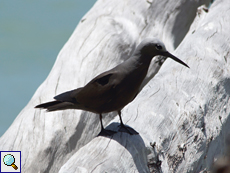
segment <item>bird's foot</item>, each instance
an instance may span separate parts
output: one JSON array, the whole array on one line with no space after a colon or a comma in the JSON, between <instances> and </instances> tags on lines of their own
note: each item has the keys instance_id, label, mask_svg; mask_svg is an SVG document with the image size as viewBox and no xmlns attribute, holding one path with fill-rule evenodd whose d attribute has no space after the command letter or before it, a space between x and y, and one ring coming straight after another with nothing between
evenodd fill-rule
<instances>
[{"instance_id":1,"label":"bird's foot","mask_svg":"<svg viewBox=\"0 0 230 173\"><path fill-rule=\"evenodd\" d=\"M116 133L118 132L110 130L102 129L101 129L100 133L96 136L111 136Z\"/></svg>"},{"instance_id":2,"label":"bird's foot","mask_svg":"<svg viewBox=\"0 0 230 173\"><path fill-rule=\"evenodd\" d=\"M118 131L121 132L129 133L131 135L135 135L140 134L132 128L124 125L125 124L120 124L122 125L118 125L120 126Z\"/></svg>"}]
</instances>

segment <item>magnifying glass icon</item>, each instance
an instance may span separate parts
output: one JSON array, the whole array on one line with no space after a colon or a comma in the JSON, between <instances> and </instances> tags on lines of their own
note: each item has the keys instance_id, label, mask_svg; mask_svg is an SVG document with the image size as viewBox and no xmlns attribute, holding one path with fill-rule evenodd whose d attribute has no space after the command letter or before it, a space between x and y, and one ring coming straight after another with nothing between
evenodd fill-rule
<instances>
[{"instance_id":1,"label":"magnifying glass icon","mask_svg":"<svg viewBox=\"0 0 230 173\"><path fill-rule=\"evenodd\" d=\"M13 155L9 154L8 154L4 156L3 160L4 164L8 166L12 166L16 171L18 168L15 164L15 159Z\"/></svg>"}]
</instances>

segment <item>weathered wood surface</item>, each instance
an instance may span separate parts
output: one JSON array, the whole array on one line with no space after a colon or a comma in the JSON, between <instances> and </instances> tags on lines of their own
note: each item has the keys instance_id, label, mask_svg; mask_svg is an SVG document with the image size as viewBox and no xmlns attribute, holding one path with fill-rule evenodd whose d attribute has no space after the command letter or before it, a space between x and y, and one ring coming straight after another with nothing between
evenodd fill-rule
<instances>
[{"instance_id":1,"label":"weathered wood surface","mask_svg":"<svg viewBox=\"0 0 230 173\"><path fill-rule=\"evenodd\" d=\"M94 6L83 18L72 35L59 54L53 68L45 81L38 89L28 104L17 117L11 126L0 139L0 150L22 150L22 172L29 172L147 172L151 171L162 172L197 172L210 169L213 162L218 156L225 153L225 139L229 133L230 121L229 117L230 107L230 73L229 54L230 48L229 44L230 38L230 5L228 0L216 0L207 12L204 7L197 8L203 4L209 4L208 0L198 1L166 1L112 0L108 1L98 0ZM166 60L160 71L156 74L160 67L156 57L153 62L143 89L134 101L125 107L122 113L123 121L140 133L137 135L131 136L125 133L117 133L112 138L102 137L95 137L99 131L100 127L98 115L78 110L71 110L48 113L42 110L34 109L34 106L42 102L50 101L56 94L82 86L98 74L113 67L128 58L132 53L135 47L145 37L159 37L165 44L169 51L176 49L173 53L189 65L190 70L171 60ZM104 123L109 124L108 128L117 129L119 120L115 112L103 116ZM156 143L155 147L150 147L150 142Z\"/></svg>"}]
</instances>

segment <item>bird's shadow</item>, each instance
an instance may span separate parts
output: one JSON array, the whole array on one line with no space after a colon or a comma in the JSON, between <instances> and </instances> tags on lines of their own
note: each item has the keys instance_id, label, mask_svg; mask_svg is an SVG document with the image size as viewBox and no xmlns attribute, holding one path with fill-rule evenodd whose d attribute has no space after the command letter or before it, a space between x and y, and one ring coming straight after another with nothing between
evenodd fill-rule
<instances>
[{"instance_id":1,"label":"bird's shadow","mask_svg":"<svg viewBox=\"0 0 230 173\"><path fill-rule=\"evenodd\" d=\"M112 123L105 128L106 131L114 132L112 133L115 134L119 132L122 132L127 133L131 135L138 135L139 133L131 127L127 125L122 126L120 123L114 122L116 123ZM101 134L100 132L98 135L99 136L110 137L113 135L106 135L106 133Z\"/></svg>"},{"instance_id":2,"label":"bird's shadow","mask_svg":"<svg viewBox=\"0 0 230 173\"><path fill-rule=\"evenodd\" d=\"M142 138L137 131L136 131L131 127L127 125L126 126L132 133L133 131L133 135L130 134L126 132L122 132L118 131L119 129L120 123L112 123L109 125L104 129L109 130L117 131L118 132L114 134L111 136L102 136L104 137L111 138L109 139L114 140L127 149L132 156L132 157L137 169L138 169L138 172L143 172L143 164L140 163L143 163L143 159L145 160L146 164L146 169L148 169L147 166L147 158L145 144Z\"/></svg>"}]
</instances>

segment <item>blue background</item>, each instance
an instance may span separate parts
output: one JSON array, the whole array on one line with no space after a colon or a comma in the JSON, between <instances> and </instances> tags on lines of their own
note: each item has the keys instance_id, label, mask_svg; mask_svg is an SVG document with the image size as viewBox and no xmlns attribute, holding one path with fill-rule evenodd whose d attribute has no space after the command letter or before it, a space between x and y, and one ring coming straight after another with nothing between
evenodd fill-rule
<instances>
[{"instance_id":1,"label":"blue background","mask_svg":"<svg viewBox=\"0 0 230 173\"><path fill-rule=\"evenodd\" d=\"M66 42L74 30L81 18L86 14L96 1L97 0L89 0L85 1L81 0L48 0L31 1L27 0L1 0L0 3L0 137L6 131L16 117L29 101L38 87L47 77L54 63L59 52Z\"/></svg>"}]
</instances>

